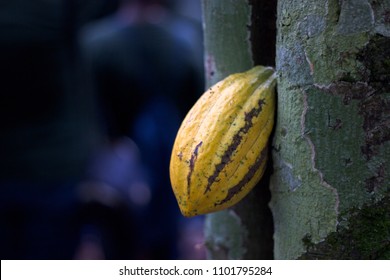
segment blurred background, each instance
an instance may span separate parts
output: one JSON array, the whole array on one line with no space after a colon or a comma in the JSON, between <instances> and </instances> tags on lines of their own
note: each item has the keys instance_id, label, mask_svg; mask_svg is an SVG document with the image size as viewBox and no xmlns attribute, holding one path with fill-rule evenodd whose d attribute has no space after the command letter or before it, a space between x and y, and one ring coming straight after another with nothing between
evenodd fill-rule
<instances>
[{"instance_id":1,"label":"blurred background","mask_svg":"<svg viewBox=\"0 0 390 280\"><path fill-rule=\"evenodd\" d=\"M181 216L170 185L169 176L170 153L176 133L183 117L204 90L203 50L200 0L0 0L0 254L2 259L205 259L202 216L189 219Z\"/></svg>"}]
</instances>

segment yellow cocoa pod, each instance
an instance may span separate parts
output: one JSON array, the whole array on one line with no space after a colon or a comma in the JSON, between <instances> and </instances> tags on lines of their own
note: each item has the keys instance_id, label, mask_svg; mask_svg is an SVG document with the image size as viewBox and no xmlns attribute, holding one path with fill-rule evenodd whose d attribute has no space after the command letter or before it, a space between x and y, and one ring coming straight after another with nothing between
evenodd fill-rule
<instances>
[{"instance_id":1,"label":"yellow cocoa pod","mask_svg":"<svg viewBox=\"0 0 390 280\"><path fill-rule=\"evenodd\" d=\"M170 164L170 175L172 187L182 214L188 217L214 212L230 207L238 202L256 185L263 175L267 158L268 139L274 125L275 95L274 90L276 82L276 75L271 67L256 66L248 71L231 75L216 84L204 93L188 113L180 127L173 148Z\"/></svg>"}]
</instances>

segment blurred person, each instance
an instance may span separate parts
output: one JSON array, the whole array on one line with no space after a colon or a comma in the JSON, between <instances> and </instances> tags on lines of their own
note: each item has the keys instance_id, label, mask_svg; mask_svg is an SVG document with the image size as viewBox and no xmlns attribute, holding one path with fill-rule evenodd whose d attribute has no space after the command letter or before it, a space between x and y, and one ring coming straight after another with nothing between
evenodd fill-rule
<instances>
[{"instance_id":1,"label":"blurred person","mask_svg":"<svg viewBox=\"0 0 390 280\"><path fill-rule=\"evenodd\" d=\"M194 26L185 19L175 16L172 11L174 1L140 0L121 0L119 9L114 15L88 25L82 31L80 35L84 57L90 67L90 73L105 116L106 131L112 143L116 143L125 136L132 138L140 150L141 159L144 164L147 184L139 192L145 191L151 195L146 207L139 210L139 222L136 229L141 231L141 237L138 241L140 248L137 258L146 259L178 259L178 243L179 233L178 222L181 218L169 181L169 162L172 145L181 121L186 113L203 91L203 76L194 49L197 41L201 49L201 34L198 30L199 26ZM186 34L190 31L200 37L193 39Z\"/></svg>"},{"instance_id":2,"label":"blurred person","mask_svg":"<svg viewBox=\"0 0 390 280\"><path fill-rule=\"evenodd\" d=\"M80 231L84 222L80 217L80 209L84 209L77 195L77 186L83 179L85 170L91 156L100 148L103 136L97 120L96 101L93 92L89 90L78 54L77 42L75 36L81 20L76 10L77 3L73 0L56 0L46 1L14 0L10 1L0 0L0 134L0 259L69 259L73 258L80 242Z\"/></svg>"}]
</instances>

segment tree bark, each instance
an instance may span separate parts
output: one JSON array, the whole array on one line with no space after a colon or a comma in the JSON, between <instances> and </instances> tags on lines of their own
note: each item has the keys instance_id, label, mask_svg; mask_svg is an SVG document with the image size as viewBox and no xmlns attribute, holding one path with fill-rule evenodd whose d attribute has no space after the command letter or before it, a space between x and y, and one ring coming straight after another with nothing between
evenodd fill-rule
<instances>
[{"instance_id":1,"label":"tree bark","mask_svg":"<svg viewBox=\"0 0 390 280\"><path fill-rule=\"evenodd\" d=\"M274 243L275 259L377 259L390 258L390 197L389 193L390 153L390 0L359 0L351 1L327 0L303 1L279 0L277 10L277 43L276 68L279 74L278 85L278 111L273 148L274 173L271 178L271 206L275 224Z\"/></svg>"},{"instance_id":2,"label":"tree bark","mask_svg":"<svg viewBox=\"0 0 390 280\"><path fill-rule=\"evenodd\" d=\"M208 87L229 75L233 73L245 71L258 64L267 65L274 65L275 57L275 23L276 1L216 0L202 0L204 29L206 86ZM268 169L261 183L239 204L231 209L207 215L205 225L206 245L208 249L208 258L217 259L273 259L273 246L272 235L273 231L272 216L268 206L270 195L268 185L270 169Z\"/></svg>"}]
</instances>

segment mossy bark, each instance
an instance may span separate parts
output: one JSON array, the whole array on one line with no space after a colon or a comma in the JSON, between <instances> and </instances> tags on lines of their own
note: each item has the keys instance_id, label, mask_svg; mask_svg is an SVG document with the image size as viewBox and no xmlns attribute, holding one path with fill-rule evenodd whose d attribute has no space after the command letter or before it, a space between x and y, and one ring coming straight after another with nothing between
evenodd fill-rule
<instances>
[{"instance_id":1,"label":"mossy bark","mask_svg":"<svg viewBox=\"0 0 390 280\"><path fill-rule=\"evenodd\" d=\"M277 10L277 33L276 68L279 74L278 85L278 113L273 146L274 173L271 178L271 206L275 227L274 240L275 244L274 253L276 259L316 258L335 259L390 258L389 188L390 170L390 54L390 0L323 1L279 0Z\"/></svg>"},{"instance_id":2,"label":"mossy bark","mask_svg":"<svg viewBox=\"0 0 390 280\"><path fill-rule=\"evenodd\" d=\"M275 16L276 1L264 1L268 3L260 3L261 1L233 0L202 0L204 29L206 88L233 73L246 71L255 65L273 65L275 54L274 42L275 34ZM208 249L208 257L212 259L268 259L273 258L273 249L272 234L273 230L272 217L268 204L270 197L267 178L269 171L261 183L241 202L231 209L207 215L205 225L206 245ZM265 36L269 36L269 40L264 40ZM262 44L262 40L267 42Z\"/></svg>"}]
</instances>

